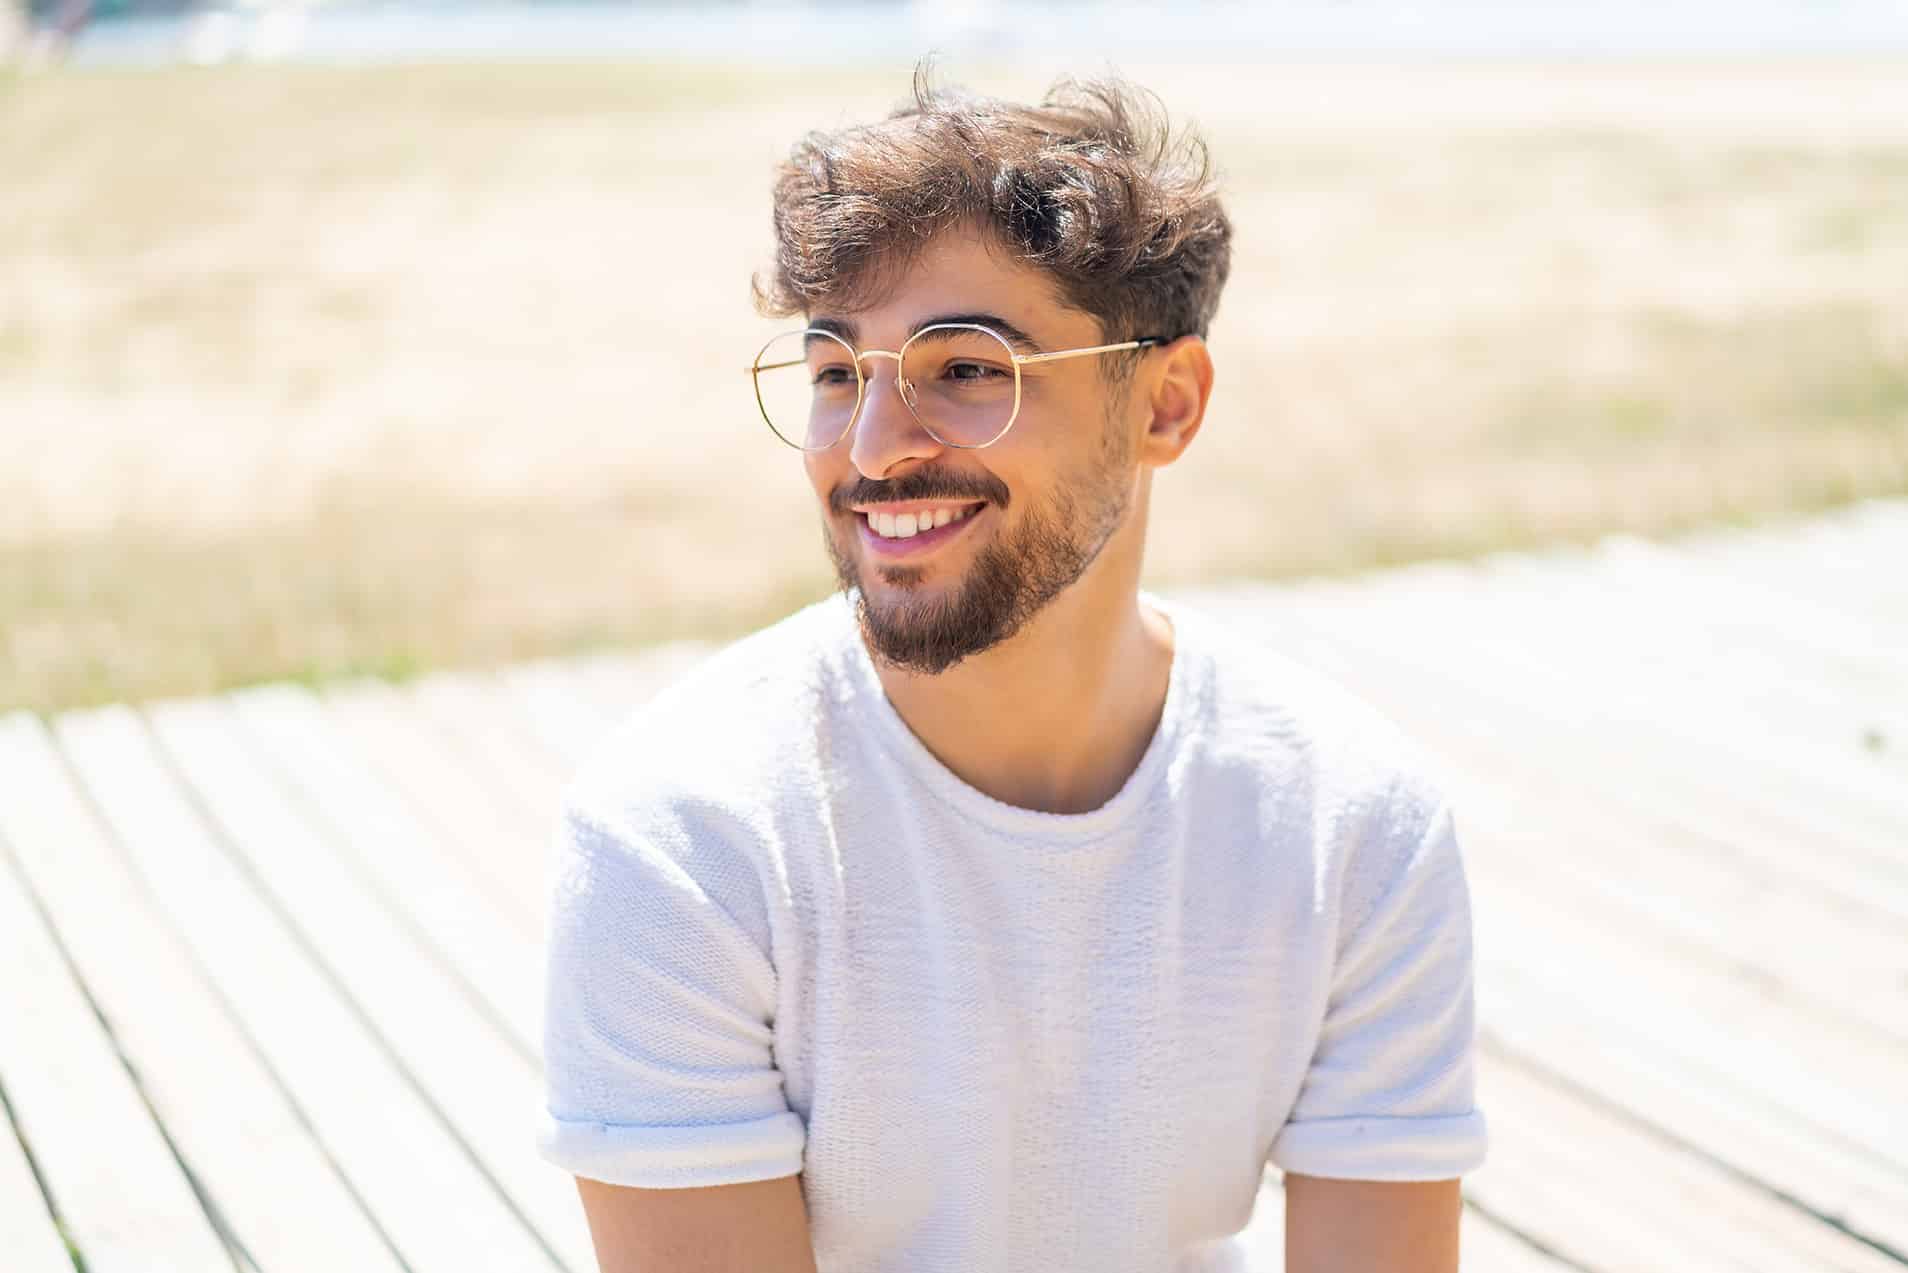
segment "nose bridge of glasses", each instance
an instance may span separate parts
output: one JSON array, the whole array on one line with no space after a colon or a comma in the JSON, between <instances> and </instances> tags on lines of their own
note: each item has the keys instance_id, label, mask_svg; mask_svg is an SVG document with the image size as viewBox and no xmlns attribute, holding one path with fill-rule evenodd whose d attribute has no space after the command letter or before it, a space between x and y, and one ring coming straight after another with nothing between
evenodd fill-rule
<instances>
[{"instance_id":1,"label":"nose bridge of glasses","mask_svg":"<svg viewBox=\"0 0 1908 1273\"><path fill-rule=\"evenodd\" d=\"M915 404L912 387L902 374L901 367L902 354L898 351L892 351L877 349L872 349L859 352L856 356L858 362L870 358L884 358L892 360L895 364L895 386L903 401L912 409Z\"/></svg>"}]
</instances>

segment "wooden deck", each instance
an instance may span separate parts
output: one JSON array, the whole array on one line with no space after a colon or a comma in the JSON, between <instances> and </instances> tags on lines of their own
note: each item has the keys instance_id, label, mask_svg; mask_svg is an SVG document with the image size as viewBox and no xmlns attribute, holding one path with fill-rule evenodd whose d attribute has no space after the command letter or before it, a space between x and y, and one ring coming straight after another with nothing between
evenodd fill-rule
<instances>
[{"instance_id":1,"label":"wooden deck","mask_svg":"<svg viewBox=\"0 0 1908 1273\"><path fill-rule=\"evenodd\" d=\"M1492 1126L1491 1160L1466 1181L1466 1270L1897 1270L1908 1264L1908 502L1874 503L1764 532L1398 570L1347 582L1180 593L1365 692L1448 760L1476 908L1481 1101ZM210 699L0 719L0 1071L11 1128L0 1124L0 1269L13 1273L87 1269L420 1272L594 1268L571 1182L533 1154L545 851L560 783L585 746L698 650L679 648L394 685L271 686ZM1249 1235L1263 1269L1279 1267L1282 1194L1271 1172Z\"/></svg>"}]
</instances>

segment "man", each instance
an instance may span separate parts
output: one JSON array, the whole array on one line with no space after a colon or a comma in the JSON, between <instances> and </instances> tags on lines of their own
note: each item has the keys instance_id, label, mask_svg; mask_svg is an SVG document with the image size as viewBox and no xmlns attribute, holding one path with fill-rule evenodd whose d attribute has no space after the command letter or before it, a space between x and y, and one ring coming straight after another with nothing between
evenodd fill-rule
<instances>
[{"instance_id":1,"label":"man","mask_svg":"<svg viewBox=\"0 0 1908 1273\"><path fill-rule=\"evenodd\" d=\"M708 1273L1166 1273L1245 1268L1238 1243L1268 1162L1284 1170L1291 1273L1446 1273L1457 1268L1460 1175L1483 1161L1486 1125L1474 1101L1471 911L1453 820L1426 756L1377 712L1323 678L1138 587L1153 471L1176 460L1199 431L1214 379L1204 339L1228 270L1230 231L1198 140L1173 136L1146 98L1117 80L1058 86L1038 108L938 91L917 75L914 102L882 123L804 138L775 183L776 262L757 303L796 322L748 363L756 405L811 481L842 591L722 650L627 720L568 790L551 926L544 1156L576 1175L603 1269Z\"/></svg>"}]
</instances>

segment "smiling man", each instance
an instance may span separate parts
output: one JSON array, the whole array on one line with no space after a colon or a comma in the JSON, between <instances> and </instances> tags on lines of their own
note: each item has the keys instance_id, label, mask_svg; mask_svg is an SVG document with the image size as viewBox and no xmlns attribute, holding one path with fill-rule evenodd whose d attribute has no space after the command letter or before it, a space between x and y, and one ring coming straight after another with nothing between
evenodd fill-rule
<instances>
[{"instance_id":1,"label":"smiling man","mask_svg":"<svg viewBox=\"0 0 1908 1273\"><path fill-rule=\"evenodd\" d=\"M1250 1268L1238 1242L1269 1164L1283 1169L1289 1273L1449 1273L1457 1268L1461 1176L1484 1160L1486 1127L1473 1093L1472 915L1453 816L1428 757L1381 714L1337 685L1139 584L1153 479L1199 432L1215 377L1205 340L1228 271L1231 231L1198 139L1172 133L1148 97L1118 80L1061 84L1037 107L938 91L919 76L913 102L877 124L803 138L774 184L777 257L757 304L794 321L748 360L744 393L811 484L840 592L722 650L627 718L566 794L550 932L543 1154L576 1176L603 1270L687 1273L1187 1273Z\"/></svg>"}]
</instances>

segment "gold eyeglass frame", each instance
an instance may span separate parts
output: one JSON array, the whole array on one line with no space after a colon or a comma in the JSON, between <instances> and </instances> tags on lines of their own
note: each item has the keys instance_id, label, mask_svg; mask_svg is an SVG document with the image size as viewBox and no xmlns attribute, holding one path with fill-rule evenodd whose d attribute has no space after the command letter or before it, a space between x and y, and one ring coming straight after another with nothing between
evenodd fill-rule
<instances>
[{"instance_id":1,"label":"gold eyeglass frame","mask_svg":"<svg viewBox=\"0 0 1908 1273\"><path fill-rule=\"evenodd\" d=\"M1033 354L1016 353L1008 339L993 328L974 323L943 323L930 325L912 334L897 352L876 349L858 351L838 333L817 327L779 333L763 344L748 370L761 416L779 441L804 453L825 451L839 444L853 429L865 404L867 378L862 369L862 360L869 357L885 357L897 362L895 390L919 425L941 445L959 449L982 449L1001 440L1017 420L1023 394L1020 366L1167 344L1166 337L1149 337L1109 344ZM898 372L907 348L925 334L944 330L973 330L983 332L997 340L1007 352L1014 370L1014 399L1008 421L994 437L983 443L965 444L944 440L916 409ZM850 353L857 377L857 397L844 428L835 438L820 446L802 446L789 440L774 426L762 394L759 372L798 365L806 359L795 359L763 364L760 359L775 343L796 336L820 335L835 341Z\"/></svg>"}]
</instances>

